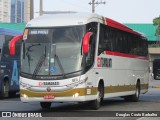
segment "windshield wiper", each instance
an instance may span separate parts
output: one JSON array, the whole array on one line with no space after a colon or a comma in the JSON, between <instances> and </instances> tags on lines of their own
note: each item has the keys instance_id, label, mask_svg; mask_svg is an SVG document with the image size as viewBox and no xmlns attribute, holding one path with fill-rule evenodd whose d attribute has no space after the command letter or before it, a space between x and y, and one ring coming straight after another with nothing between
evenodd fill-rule
<instances>
[{"instance_id":1,"label":"windshield wiper","mask_svg":"<svg viewBox=\"0 0 160 120\"><path fill-rule=\"evenodd\" d=\"M37 64L33 73L32 78L36 78L34 77L39 73L40 69L42 66L46 58L46 45L45 48L45 52L39 59Z\"/></svg>"},{"instance_id":2,"label":"windshield wiper","mask_svg":"<svg viewBox=\"0 0 160 120\"><path fill-rule=\"evenodd\" d=\"M30 54L32 51L31 48L36 46L40 46L41 44L39 42L38 44L33 44L31 46L27 47L27 52L26 52L26 55L28 58L29 71L30 71L30 61L31 61L31 55ZM23 48L24 50L23 50L23 54L25 56L25 43L23 45L24 45L24 47ZM24 58L25 58L25 57Z\"/></svg>"},{"instance_id":3,"label":"windshield wiper","mask_svg":"<svg viewBox=\"0 0 160 120\"><path fill-rule=\"evenodd\" d=\"M64 78L66 77L65 74L64 70L58 56L55 54L54 56L56 59L61 71Z\"/></svg>"},{"instance_id":4,"label":"windshield wiper","mask_svg":"<svg viewBox=\"0 0 160 120\"><path fill-rule=\"evenodd\" d=\"M83 70L80 70L76 71L65 74L66 75L72 74L81 73L83 72Z\"/></svg>"},{"instance_id":5,"label":"windshield wiper","mask_svg":"<svg viewBox=\"0 0 160 120\"><path fill-rule=\"evenodd\" d=\"M64 70L59 58L57 54L56 53L56 44L52 44L52 45L54 49L53 51L54 51L54 59L56 59L60 69L62 73L62 75L65 79L66 78ZM50 50L52 51L52 49ZM52 52L51 52L51 53L52 53Z\"/></svg>"}]
</instances>

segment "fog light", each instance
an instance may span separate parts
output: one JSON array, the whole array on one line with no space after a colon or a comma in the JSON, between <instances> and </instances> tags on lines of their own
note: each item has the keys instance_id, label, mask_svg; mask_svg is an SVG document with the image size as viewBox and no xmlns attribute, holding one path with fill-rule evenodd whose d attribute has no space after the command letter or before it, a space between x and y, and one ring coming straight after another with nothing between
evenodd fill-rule
<instances>
[{"instance_id":1,"label":"fog light","mask_svg":"<svg viewBox=\"0 0 160 120\"><path fill-rule=\"evenodd\" d=\"M74 93L76 94L73 94L74 99L75 98L79 96L79 93Z\"/></svg>"},{"instance_id":2,"label":"fog light","mask_svg":"<svg viewBox=\"0 0 160 120\"><path fill-rule=\"evenodd\" d=\"M25 94L21 95L26 99L28 99L28 96Z\"/></svg>"}]
</instances>

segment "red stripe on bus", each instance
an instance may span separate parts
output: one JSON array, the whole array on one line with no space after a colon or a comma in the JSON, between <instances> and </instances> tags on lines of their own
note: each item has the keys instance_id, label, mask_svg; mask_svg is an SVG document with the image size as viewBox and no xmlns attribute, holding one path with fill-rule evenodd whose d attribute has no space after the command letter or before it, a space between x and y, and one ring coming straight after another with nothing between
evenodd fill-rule
<instances>
[{"instance_id":1,"label":"red stripe on bus","mask_svg":"<svg viewBox=\"0 0 160 120\"><path fill-rule=\"evenodd\" d=\"M99 56L97 59L97 67L101 67L101 60L100 62L101 58Z\"/></svg>"},{"instance_id":2,"label":"red stripe on bus","mask_svg":"<svg viewBox=\"0 0 160 120\"><path fill-rule=\"evenodd\" d=\"M139 59L148 60L148 57L146 57L134 55L122 53L110 51L105 51L107 55L120 56L121 57L134 58Z\"/></svg>"},{"instance_id":3,"label":"red stripe on bus","mask_svg":"<svg viewBox=\"0 0 160 120\"><path fill-rule=\"evenodd\" d=\"M126 26L111 19L107 18L106 17L106 22L108 26L122 30L133 34L140 35L142 35L137 32Z\"/></svg>"}]
</instances>

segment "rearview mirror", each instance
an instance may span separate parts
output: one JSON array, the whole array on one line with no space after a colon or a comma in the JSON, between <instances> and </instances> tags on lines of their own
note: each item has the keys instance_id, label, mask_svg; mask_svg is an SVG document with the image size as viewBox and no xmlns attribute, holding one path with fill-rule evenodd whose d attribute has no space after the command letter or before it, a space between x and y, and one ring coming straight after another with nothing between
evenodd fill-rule
<instances>
[{"instance_id":1,"label":"rearview mirror","mask_svg":"<svg viewBox=\"0 0 160 120\"><path fill-rule=\"evenodd\" d=\"M87 32L84 37L83 40L82 46L83 48L83 53L86 54L88 53L89 49L89 45L90 37L92 36L93 32Z\"/></svg>"},{"instance_id":2,"label":"rearview mirror","mask_svg":"<svg viewBox=\"0 0 160 120\"><path fill-rule=\"evenodd\" d=\"M15 50L16 42L20 40L22 40L23 36L22 38L22 35L21 35L14 37L10 42L9 48L10 54L10 55L14 56L12 55L15 55Z\"/></svg>"}]
</instances>

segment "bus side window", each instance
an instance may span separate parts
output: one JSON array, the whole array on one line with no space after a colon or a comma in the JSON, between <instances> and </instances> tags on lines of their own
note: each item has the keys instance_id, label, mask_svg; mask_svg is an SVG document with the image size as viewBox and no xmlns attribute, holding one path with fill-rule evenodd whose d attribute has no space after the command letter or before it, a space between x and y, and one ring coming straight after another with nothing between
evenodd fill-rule
<instances>
[{"instance_id":1,"label":"bus side window","mask_svg":"<svg viewBox=\"0 0 160 120\"><path fill-rule=\"evenodd\" d=\"M7 35L4 36L4 41L2 51L2 58L3 60L7 60L10 54L9 53L9 44L10 40L14 37L13 36Z\"/></svg>"},{"instance_id":2,"label":"bus side window","mask_svg":"<svg viewBox=\"0 0 160 120\"><path fill-rule=\"evenodd\" d=\"M105 50L111 51L112 49L112 41L111 43L112 39L111 33L112 35L112 33L110 28L107 27L103 30L105 30L104 33L104 38Z\"/></svg>"},{"instance_id":3,"label":"bus side window","mask_svg":"<svg viewBox=\"0 0 160 120\"><path fill-rule=\"evenodd\" d=\"M98 51L98 55L99 55L103 52L107 50L110 51L112 50L112 33L111 28L110 28L107 26L101 24L100 27L99 42Z\"/></svg>"},{"instance_id":4,"label":"bus side window","mask_svg":"<svg viewBox=\"0 0 160 120\"><path fill-rule=\"evenodd\" d=\"M0 55L1 53L1 47L0 49Z\"/></svg>"},{"instance_id":5,"label":"bus side window","mask_svg":"<svg viewBox=\"0 0 160 120\"><path fill-rule=\"evenodd\" d=\"M98 55L99 55L105 50L104 47L105 49L104 40L104 29L101 24L100 27L99 40L98 51Z\"/></svg>"},{"instance_id":6,"label":"bus side window","mask_svg":"<svg viewBox=\"0 0 160 120\"><path fill-rule=\"evenodd\" d=\"M16 43L16 54L15 54L19 59L20 57L20 53L22 41L23 40L19 41Z\"/></svg>"}]
</instances>

